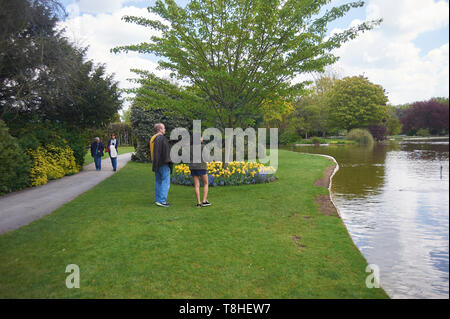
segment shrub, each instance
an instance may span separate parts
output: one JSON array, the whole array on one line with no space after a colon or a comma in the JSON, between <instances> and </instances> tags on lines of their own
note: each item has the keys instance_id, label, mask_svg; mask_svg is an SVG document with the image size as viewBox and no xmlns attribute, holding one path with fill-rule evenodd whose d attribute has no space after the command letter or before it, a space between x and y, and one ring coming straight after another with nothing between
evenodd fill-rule
<instances>
[{"instance_id":1,"label":"shrub","mask_svg":"<svg viewBox=\"0 0 450 319\"><path fill-rule=\"evenodd\" d=\"M387 130L386 126L380 125L373 125L368 128L369 131L372 135L375 140L380 141L386 140Z\"/></svg>"},{"instance_id":2,"label":"shrub","mask_svg":"<svg viewBox=\"0 0 450 319\"><path fill-rule=\"evenodd\" d=\"M78 165L82 167L84 163L84 158L86 151L86 143L82 134L76 130L71 129L48 124L30 124L15 132L15 136L20 136L19 143L24 150L36 150L39 146L52 145L62 148L69 147L73 150L73 154Z\"/></svg>"},{"instance_id":3,"label":"shrub","mask_svg":"<svg viewBox=\"0 0 450 319\"><path fill-rule=\"evenodd\" d=\"M159 122L165 123L167 137L170 133L174 128L179 127L191 128L192 124L188 119L180 116L173 116L167 113L167 110L161 108L148 110L140 108L141 107L132 106L131 111L131 120L133 131L137 140L136 152L132 156L132 161L143 162L151 162L149 144L151 137L155 134L154 125Z\"/></svg>"},{"instance_id":4,"label":"shrub","mask_svg":"<svg viewBox=\"0 0 450 319\"><path fill-rule=\"evenodd\" d=\"M416 133L417 136L428 137L430 136L430 131L428 129L420 128L422 129L418 129Z\"/></svg>"},{"instance_id":5,"label":"shrub","mask_svg":"<svg viewBox=\"0 0 450 319\"><path fill-rule=\"evenodd\" d=\"M271 167L266 167L262 164L254 162L238 162L234 161L225 165L221 162L211 162L207 164L208 170L208 181L211 186L221 186L251 184L267 183L275 180L274 173L274 169ZM193 182L188 165L184 164L179 164L174 167L174 174L172 178L172 183L183 185L193 185Z\"/></svg>"},{"instance_id":6,"label":"shrub","mask_svg":"<svg viewBox=\"0 0 450 319\"><path fill-rule=\"evenodd\" d=\"M30 161L26 154L19 145L16 139L9 134L8 128L4 122L0 120L0 194L18 190L23 188L29 185Z\"/></svg>"},{"instance_id":7,"label":"shrub","mask_svg":"<svg viewBox=\"0 0 450 319\"><path fill-rule=\"evenodd\" d=\"M373 144L374 140L373 137L369 131L365 129L353 129L348 133L347 138L349 140L351 140L363 145L368 145Z\"/></svg>"},{"instance_id":8,"label":"shrub","mask_svg":"<svg viewBox=\"0 0 450 319\"><path fill-rule=\"evenodd\" d=\"M319 146L321 144L322 140L318 137L312 137L311 139L312 143L316 146Z\"/></svg>"},{"instance_id":9,"label":"shrub","mask_svg":"<svg viewBox=\"0 0 450 319\"><path fill-rule=\"evenodd\" d=\"M30 174L31 186L37 186L46 184L49 180L58 179L66 175L70 175L76 173L80 170L80 166L76 162L73 150L69 147L62 148L51 145L47 145L44 147L39 147L35 150L29 150L29 154L33 160L33 165Z\"/></svg>"},{"instance_id":10,"label":"shrub","mask_svg":"<svg viewBox=\"0 0 450 319\"><path fill-rule=\"evenodd\" d=\"M301 137L297 134L292 132L285 132L281 134L279 140L281 145L282 144L288 144L295 143Z\"/></svg>"},{"instance_id":11,"label":"shrub","mask_svg":"<svg viewBox=\"0 0 450 319\"><path fill-rule=\"evenodd\" d=\"M449 130L449 109L448 104L441 103L432 99L428 101L417 102L405 110L400 120L403 126L403 132L409 135L417 134L418 129L428 129L430 133L434 135L441 134L448 134Z\"/></svg>"}]
</instances>

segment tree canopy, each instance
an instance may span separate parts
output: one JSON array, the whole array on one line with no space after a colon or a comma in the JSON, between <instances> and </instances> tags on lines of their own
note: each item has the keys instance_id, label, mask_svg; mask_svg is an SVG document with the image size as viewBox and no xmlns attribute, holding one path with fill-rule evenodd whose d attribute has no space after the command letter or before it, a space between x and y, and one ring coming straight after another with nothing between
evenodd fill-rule
<instances>
[{"instance_id":1,"label":"tree canopy","mask_svg":"<svg viewBox=\"0 0 450 319\"><path fill-rule=\"evenodd\" d=\"M332 1L326 0L193 0L184 8L177 5L174 0L158 0L149 10L159 16L160 20L152 20L141 17L125 16L124 21L148 27L160 33L152 37L150 42L129 45L113 48L113 52L125 52L132 51L155 54L163 58L159 63L160 67L171 71L173 76L195 87L205 98L205 107L212 112L219 123L219 127L247 126L253 125L260 116L259 109L264 100L289 100L303 92L305 83L292 84L292 80L299 74L315 71L323 71L324 67L335 62L338 58L330 52L365 31L379 24L381 20L366 22L326 38L327 24L343 16L351 9L363 6L363 1L356 1L333 8L320 15L322 7Z\"/></svg>"},{"instance_id":2,"label":"tree canopy","mask_svg":"<svg viewBox=\"0 0 450 319\"><path fill-rule=\"evenodd\" d=\"M355 76L342 79L335 82L327 97L328 111L328 119L330 127L349 130L356 128L366 128L372 125L380 124L384 120L386 120L387 112L386 104L388 100L382 87L372 83L366 78L362 76Z\"/></svg>"},{"instance_id":3,"label":"tree canopy","mask_svg":"<svg viewBox=\"0 0 450 319\"><path fill-rule=\"evenodd\" d=\"M9 125L27 122L40 123L47 122L80 128L103 125L107 124L121 107L120 95L116 83L111 76L106 74L104 66L85 60L86 49L77 47L66 39L57 26L60 16L64 15L63 6L56 0L0 0L0 66L0 117Z\"/></svg>"},{"instance_id":4,"label":"tree canopy","mask_svg":"<svg viewBox=\"0 0 450 319\"><path fill-rule=\"evenodd\" d=\"M449 130L449 108L448 104L442 103L435 99L430 99L432 100L418 102L414 103L410 108L406 109L401 119L400 120L403 126L403 133L414 134L420 129L427 129L432 135L441 134L448 134Z\"/></svg>"}]
</instances>

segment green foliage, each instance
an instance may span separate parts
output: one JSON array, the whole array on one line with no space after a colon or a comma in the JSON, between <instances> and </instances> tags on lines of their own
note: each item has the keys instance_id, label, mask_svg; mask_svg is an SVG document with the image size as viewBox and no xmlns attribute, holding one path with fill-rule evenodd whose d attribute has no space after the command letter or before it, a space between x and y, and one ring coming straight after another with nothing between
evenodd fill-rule
<instances>
[{"instance_id":1,"label":"green foliage","mask_svg":"<svg viewBox=\"0 0 450 319\"><path fill-rule=\"evenodd\" d=\"M368 130L364 129L353 129L348 133L347 138L349 140L354 141L362 145L371 145L374 143L374 139L370 132Z\"/></svg>"},{"instance_id":2,"label":"green foliage","mask_svg":"<svg viewBox=\"0 0 450 319\"><path fill-rule=\"evenodd\" d=\"M123 113L121 117L121 121L131 126L131 110L130 106L127 110L123 111Z\"/></svg>"},{"instance_id":3,"label":"green foliage","mask_svg":"<svg viewBox=\"0 0 450 319\"><path fill-rule=\"evenodd\" d=\"M429 129L425 128L421 128L417 130L416 135L418 136L425 137L429 137L431 135Z\"/></svg>"},{"instance_id":4,"label":"green foliage","mask_svg":"<svg viewBox=\"0 0 450 319\"><path fill-rule=\"evenodd\" d=\"M435 97L431 99L434 100L438 102L446 105L449 106L449 98L447 97Z\"/></svg>"},{"instance_id":5,"label":"green foliage","mask_svg":"<svg viewBox=\"0 0 450 319\"><path fill-rule=\"evenodd\" d=\"M365 4L360 0L332 8L319 17L323 5L329 4L329 0L312 1L282 0L223 0L219 1L201 0L190 1L185 8L179 7L174 0L157 0L149 10L167 22L163 23L158 20L150 20L144 17L124 16L123 20L159 31L159 35L152 36L150 42L113 48L113 53L133 51L146 54L151 53L164 58L159 63L160 67L171 71L173 76L188 83L205 98L204 112L210 121L217 119L221 128L238 126L245 127L254 125L260 116L259 109L264 100L288 100L302 93L305 83L292 85L290 81L300 74L315 71L323 71L324 67L335 62L337 58L331 52L360 33L371 29L382 20L366 22L326 38L328 24L343 16L353 8L359 8Z\"/></svg>"},{"instance_id":6,"label":"green foliage","mask_svg":"<svg viewBox=\"0 0 450 319\"><path fill-rule=\"evenodd\" d=\"M386 111L385 106L388 100L382 87L372 83L367 78L360 76L353 76L336 81L328 96L329 118L329 125L334 128L352 130L350 129L361 127L367 127L371 125L378 124L386 117Z\"/></svg>"},{"instance_id":7,"label":"green foliage","mask_svg":"<svg viewBox=\"0 0 450 319\"><path fill-rule=\"evenodd\" d=\"M290 144L296 142L300 137L296 132L286 131L280 134L279 140L280 144Z\"/></svg>"},{"instance_id":8,"label":"green foliage","mask_svg":"<svg viewBox=\"0 0 450 319\"><path fill-rule=\"evenodd\" d=\"M126 123L119 122L117 123L112 123L105 127L92 129L88 129L84 131L84 145L87 146L92 144L94 137L99 137L104 143L108 142L110 138L112 133L115 133L118 141L119 146L132 145L134 146L136 143L136 138L133 132L131 125Z\"/></svg>"},{"instance_id":9,"label":"green foliage","mask_svg":"<svg viewBox=\"0 0 450 319\"><path fill-rule=\"evenodd\" d=\"M16 122L13 130L14 135L19 137L19 143L23 149L27 149L36 150L39 146L52 145L63 148L67 146L73 150L76 162L78 166L82 167L84 163L84 155L86 151L86 146L87 144L83 135L79 130L70 130L61 125L41 124L37 123L33 124L29 124L23 127L18 127Z\"/></svg>"},{"instance_id":10,"label":"green foliage","mask_svg":"<svg viewBox=\"0 0 450 319\"><path fill-rule=\"evenodd\" d=\"M64 38L59 23L59 13L64 13L63 6L56 0L0 0L0 18L2 22L0 28L0 119L4 120L10 128L16 123L20 126L26 126L30 123L57 123L71 130L106 125L117 113L121 106L120 95L116 83L111 76L106 74L104 65L96 65L91 61L86 61L85 56L87 49L78 47Z\"/></svg>"},{"instance_id":11,"label":"green foliage","mask_svg":"<svg viewBox=\"0 0 450 319\"><path fill-rule=\"evenodd\" d=\"M329 130L328 123L328 95L337 80L337 76L333 74L325 74L327 75L322 75L317 78L314 83L309 89L309 94L297 98L295 116L303 118L305 122L309 124L309 130L305 133L306 139L310 133L325 136Z\"/></svg>"},{"instance_id":12,"label":"green foliage","mask_svg":"<svg viewBox=\"0 0 450 319\"><path fill-rule=\"evenodd\" d=\"M29 183L30 161L28 157L19 145L16 139L9 134L8 129L4 122L0 120L0 194L2 194L20 189L26 187Z\"/></svg>"},{"instance_id":13,"label":"green foliage","mask_svg":"<svg viewBox=\"0 0 450 319\"><path fill-rule=\"evenodd\" d=\"M397 114L397 108L392 106L387 106L386 115L386 120L384 124L385 124L387 130L387 134L390 135L396 135L401 133L401 131L402 127Z\"/></svg>"},{"instance_id":14,"label":"green foliage","mask_svg":"<svg viewBox=\"0 0 450 319\"><path fill-rule=\"evenodd\" d=\"M148 110L155 109L164 109L166 114L176 116L192 119L199 119L203 121L205 125L216 126L217 122L213 113L205 107L205 97L201 96L201 92L194 87L184 87L165 79L160 78L149 72L146 71L132 70L140 77L132 81L140 85L138 88L126 90L125 92L136 95L132 100L133 106Z\"/></svg>"},{"instance_id":15,"label":"green foliage","mask_svg":"<svg viewBox=\"0 0 450 319\"><path fill-rule=\"evenodd\" d=\"M320 145L322 141L323 140L317 137L312 137L311 140L314 145Z\"/></svg>"},{"instance_id":16,"label":"green foliage","mask_svg":"<svg viewBox=\"0 0 450 319\"><path fill-rule=\"evenodd\" d=\"M150 109L150 110L141 108L136 106L131 106L131 120L133 131L137 140L137 145L135 154L131 157L133 161L142 162L149 162L151 161L149 144L151 137L155 134L154 125L160 122L165 124L167 135L175 128L179 127L192 128L192 123L188 119L180 116L175 116L171 114L164 109L160 108Z\"/></svg>"}]
</instances>

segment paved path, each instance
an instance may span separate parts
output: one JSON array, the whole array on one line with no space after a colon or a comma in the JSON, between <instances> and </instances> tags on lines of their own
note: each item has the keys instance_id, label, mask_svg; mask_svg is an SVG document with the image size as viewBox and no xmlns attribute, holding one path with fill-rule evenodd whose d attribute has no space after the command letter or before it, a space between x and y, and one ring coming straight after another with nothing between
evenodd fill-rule
<instances>
[{"instance_id":1,"label":"paved path","mask_svg":"<svg viewBox=\"0 0 450 319\"><path fill-rule=\"evenodd\" d=\"M110 158L107 158L102 161L102 171L96 171L94 163L86 165L82 171L74 175L51 181L44 185L27 189L9 194L0 197L0 234L13 230L28 224L37 219L52 212L64 204L74 199L81 194L88 190L113 174ZM118 170L131 160L131 153L127 153L118 156Z\"/></svg>"}]
</instances>

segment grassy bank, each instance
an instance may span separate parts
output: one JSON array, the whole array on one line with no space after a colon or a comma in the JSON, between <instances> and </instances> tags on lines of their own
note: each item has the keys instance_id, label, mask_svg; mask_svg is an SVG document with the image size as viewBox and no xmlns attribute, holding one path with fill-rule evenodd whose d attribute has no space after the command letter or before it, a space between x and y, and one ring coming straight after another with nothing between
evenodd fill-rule
<instances>
[{"instance_id":1,"label":"grassy bank","mask_svg":"<svg viewBox=\"0 0 450 319\"><path fill-rule=\"evenodd\" d=\"M120 147L119 145L118 150L118 155L132 152L136 151L134 150L136 149L132 146L126 146ZM84 165L86 165L92 163L93 163L94 160L90 153L90 151L89 151L85 154L84 161ZM109 157L109 153L107 153L105 152L103 157L101 158L104 159Z\"/></svg>"},{"instance_id":2,"label":"grassy bank","mask_svg":"<svg viewBox=\"0 0 450 319\"><path fill-rule=\"evenodd\" d=\"M285 151L279 151L278 181L267 184L211 188L209 200L214 206L195 209L194 188L172 184L168 200L173 206L167 209L153 205L154 177L149 164L130 163L118 173L53 213L25 227L0 236L0 297L63 298L382 298L386 296L383 290L365 288L366 262L351 240L341 220L334 216L328 216L318 211L314 198L328 192L326 188L313 186L314 181L322 177L325 168L332 163L325 158ZM81 281L79 289L67 289L65 268L69 264L76 264L80 266Z\"/></svg>"},{"instance_id":3,"label":"grassy bank","mask_svg":"<svg viewBox=\"0 0 450 319\"><path fill-rule=\"evenodd\" d=\"M341 145L352 144L356 144L355 142L350 140L346 140L345 138L311 138L307 139L300 139L290 144L308 144L313 145L317 143L324 144Z\"/></svg>"}]
</instances>

